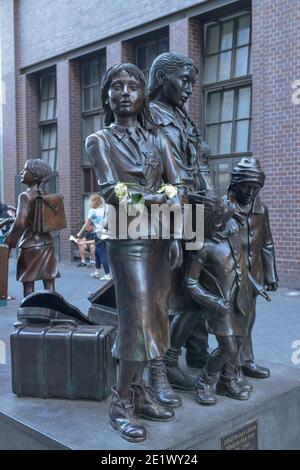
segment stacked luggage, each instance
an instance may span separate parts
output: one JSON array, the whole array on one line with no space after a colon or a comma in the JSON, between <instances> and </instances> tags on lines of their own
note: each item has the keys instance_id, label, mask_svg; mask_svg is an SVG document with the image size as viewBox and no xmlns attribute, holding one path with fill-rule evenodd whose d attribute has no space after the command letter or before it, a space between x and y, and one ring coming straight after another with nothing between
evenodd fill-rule
<instances>
[{"instance_id":1,"label":"stacked luggage","mask_svg":"<svg viewBox=\"0 0 300 470\"><path fill-rule=\"evenodd\" d=\"M85 399L94 400L102 400L109 396L111 388L116 382L116 361L112 356L111 351L115 335L115 329L111 326L92 325L90 321L75 307L68 303L56 292L45 291L34 293L24 299L18 312L18 321L15 325L15 330L11 335L12 377L13 392L19 396L27 396L45 398Z\"/></svg>"}]
</instances>

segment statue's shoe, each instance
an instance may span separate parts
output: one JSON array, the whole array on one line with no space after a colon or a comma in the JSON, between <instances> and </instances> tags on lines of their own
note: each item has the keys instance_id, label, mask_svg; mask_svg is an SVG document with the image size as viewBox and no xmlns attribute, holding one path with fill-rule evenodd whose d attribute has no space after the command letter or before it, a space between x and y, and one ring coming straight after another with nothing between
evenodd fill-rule
<instances>
[{"instance_id":1,"label":"statue's shoe","mask_svg":"<svg viewBox=\"0 0 300 470\"><path fill-rule=\"evenodd\" d=\"M234 379L235 378L231 379L220 378L216 386L216 394L219 395L225 396L233 399L240 400L248 400L250 397L250 393L246 390L242 390L235 381Z\"/></svg>"},{"instance_id":2,"label":"statue's shoe","mask_svg":"<svg viewBox=\"0 0 300 470\"><path fill-rule=\"evenodd\" d=\"M253 391L253 387L250 383L245 377L242 371L242 367L238 366L235 373L235 380L238 385L242 390L247 390L245 391L251 392Z\"/></svg>"},{"instance_id":3,"label":"statue's shoe","mask_svg":"<svg viewBox=\"0 0 300 470\"><path fill-rule=\"evenodd\" d=\"M166 369L168 381L171 386L174 390L181 391L185 391L187 392L196 390L195 378L191 376L185 372L178 366L172 367L168 367L167 365Z\"/></svg>"},{"instance_id":4,"label":"statue's shoe","mask_svg":"<svg viewBox=\"0 0 300 470\"><path fill-rule=\"evenodd\" d=\"M269 378L270 376L270 371L268 368L261 366L258 365L254 362L250 361L245 363L245 364L242 368L243 373L247 376L254 378L261 379Z\"/></svg>"}]
</instances>

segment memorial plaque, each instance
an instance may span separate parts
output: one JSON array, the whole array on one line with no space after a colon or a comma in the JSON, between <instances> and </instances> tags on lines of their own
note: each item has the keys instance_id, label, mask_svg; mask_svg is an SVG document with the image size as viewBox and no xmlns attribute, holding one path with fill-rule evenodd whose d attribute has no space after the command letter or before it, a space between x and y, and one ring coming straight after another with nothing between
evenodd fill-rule
<instances>
[{"instance_id":1,"label":"memorial plaque","mask_svg":"<svg viewBox=\"0 0 300 470\"><path fill-rule=\"evenodd\" d=\"M258 421L254 421L247 424L247 425L231 434L226 436L221 439L221 450L258 450Z\"/></svg>"}]
</instances>

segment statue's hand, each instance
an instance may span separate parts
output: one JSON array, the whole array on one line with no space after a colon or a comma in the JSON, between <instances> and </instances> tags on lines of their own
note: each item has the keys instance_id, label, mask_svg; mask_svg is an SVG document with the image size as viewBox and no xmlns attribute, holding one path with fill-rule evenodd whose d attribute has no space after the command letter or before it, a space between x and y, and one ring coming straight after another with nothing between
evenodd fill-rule
<instances>
[{"instance_id":1,"label":"statue's hand","mask_svg":"<svg viewBox=\"0 0 300 470\"><path fill-rule=\"evenodd\" d=\"M203 204L203 196L201 194L194 192L188 192L187 195L188 199L188 203L193 204Z\"/></svg>"},{"instance_id":2,"label":"statue's hand","mask_svg":"<svg viewBox=\"0 0 300 470\"><path fill-rule=\"evenodd\" d=\"M273 282L269 284L268 283L266 290L269 291L276 291L278 288L278 282Z\"/></svg>"},{"instance_id":3,"label":"statue's hand","mask_svg":"<svg viewBox=\"0 0 300 470\"><path fill-rule=\"evenodd\" d=\"M261 295L266 301L270 302L271 300L270 296L268 294L265 290L261 290L259 293L259 295Z\"/></svg>"},{"instance_id":4,"label":"statue's hand","mask_svg":"<svg viewBox=\"0 0 300 470\"><path fill-rule=\"evenodd\" d=\"M211 197L212 197L209 191L207 190L199 190L201 191L196 191L192 192L188 191L187 194L189 202L189 203L194 204L199 204L201 205L206 204L208 207L208 205L212 205Z\"/></svg>"},{"instance_id":5,"label":"statue's hand","mask_svg":"<svg viewBox=\"0 0 300 470\"><path fill-rule=\"evenodd\" d=\"M172 240L169 247L168 258L170 262L170 269L173 270L180 267L182 263L183 259L183 253L181 243L179 240Z\"/></svg>"},{"instance_id":6,"label":"statue's hand","mask_svg":"<svg viewBox=\"0 0 300 470\"><path fill-rule=\"evenodd\" d=\"M233 216L233 218L240 224L238 225L244 226L246 222L246 218L242 214L235 212Z\"/></svg>"},{"instance_id":7,"label":"statue's hand","mask_svg":"<svg viewBox=\"0 0 300 470\"><path fill-rule=\"evenodd\" d=\"M230 314L231 310L232 310L232 306L230 301L225 299L221 299L219 302L220 312L221 314L226 315Z\"/></svg>"}]
</instances>

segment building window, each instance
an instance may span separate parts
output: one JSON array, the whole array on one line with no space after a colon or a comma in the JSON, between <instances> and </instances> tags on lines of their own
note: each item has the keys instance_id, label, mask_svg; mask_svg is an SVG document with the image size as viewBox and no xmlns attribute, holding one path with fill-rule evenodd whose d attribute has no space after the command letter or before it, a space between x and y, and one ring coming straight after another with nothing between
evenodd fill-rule
<instances>
[{"instance_id":1,"label":"building window","mask_svg":"<svg viewBox=\"0 0 300 470\"><path fill-rule=\"evenodd\" d=\"M238 153L249 152L251 144L251 87L247 86L226 90L211 92L207 94L206 115L206 131L207 139L210 143L211 149L213 155L222 155Z\"/></svg>"},{"instance_id":2,"label":"building window","mask_svg":"<svg viewBox=\"0 0 300 470\"><path fill-rule=\"evenodd\" d=\"M82 163L83 171L84 193L84 210L86 215L88 199L91 193L98 192L99 188L94 172L85 149L85 141L87 136L99 130L104 127L104 113L101 102L100 95L100 88L101 80L106 68L105 54L100 55L81 62L81 106L82 128Z\"/></svg>"},{"instance_id":3,"label":"building window","mask_svg":"<svg viewBox=\"0 0 300 470\"><path fill-rule=\"evenodd\" d=\"M205 44L204 51L204 71L203 88L205 109L204 116L205 138L210 145L212 154L211 165L215 179L215 184L220 193L225 193L233 165L244 156L251 155L251 102L252 88L251 65L251 16L249 12L242 12L231 18L221 18L217 21L211 22L204 25Z\"/></svg>"},{"instance_id":4,"label":"building window","mask_svg":"<svg viewBox=\"0 0 300 470\"><path fill-rule=\"evenodd\" d=\"M39 125L40 129L41 155L42 159L48 163L55 172L57 169L57 126L56 103L56 76L55 71L52 71L41 74L39 78L39 89L40 93L39 108Z\"/></svg>"},{"instance_id":5,"label":"building window","mask_svg":"<svg viewBox=\"0 0 300 470\"><path fill-rule=\"evenodd\" d=\"M204 83L211 83L231 79L238 77L247 75L251 73L251 21L250 14L246 14L235 18L218 22L217 24L208 25L206 29L205 54L205 68Z\"/></svg>"},{"instance_id":6,"label":"building window","mask_svg":"<svg viewBox=\"0 0 300 470\"><path fill-rule=\"evenodd\" d=\"M41 137L42 157L51 167L54 170L56 170L56 165L57 143L57 139L56 124L43 125L41 128Z\"/></svg>"},{"instance_id":7,"label":"building window","mask_svg":"<svg viewBox=\"0 0 300 470\"><path fill-rule=\"evenodd\" d=\"M147 79L148 79L149 71L154 60L159 54L164 53L169 51L169 38L168 34L164 33L165 34L159 34L158 37L152 36L146 40L139 42L135 42L135 62L137 66L141 69Z\"/></svg>"}]
</instances>

